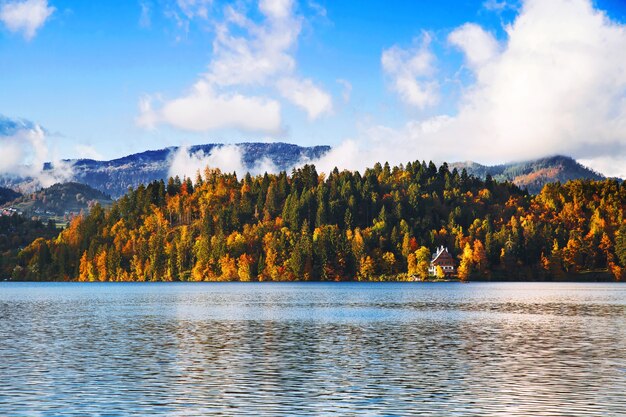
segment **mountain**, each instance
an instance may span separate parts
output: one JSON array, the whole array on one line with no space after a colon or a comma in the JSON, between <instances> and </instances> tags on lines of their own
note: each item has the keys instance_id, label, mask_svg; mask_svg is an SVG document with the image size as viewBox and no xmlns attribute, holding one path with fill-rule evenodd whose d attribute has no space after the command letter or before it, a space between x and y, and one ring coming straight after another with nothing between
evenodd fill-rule
<instances>
[{"instance_id":1,"label":"mountain","mask_svg":"<svg viewBox=\"0 0 626 417\"><path fill-rule=\"evenodd\" d=\"M73 181L79 182L117 198L126 193L129 187L135 187L158 179L168 180L171 161L179 147L169 147L158 150L151 150L108 161L99 161L88 159L67 160L73 167ZM497 181L510 181L532 193L538 193L546 183L559 181L563 183L575 179L587 179L602 180L604 176L580 164L570 157L562 156L554 156L534 160L489 166L471 162L460 162L449 164L450 169L456 168L460 171L465 168L468 173L484 179L488 173ZM243 143L236 145L241 149L243 162L247 168L251 169L260 161L267 158L280 170L288 170L299 162L317 159L330 150L330 146L301 147L296 144L276 143ZM0 176L0 186L18 188L29 183L31 179ZM203 152L206 156L223 144L206 144L194 146L187 149L191 153ZM47 163L44 169L52 169ZM0 190L0 204L2 204L2 194Z\"/></svg>"},{"instance_id":2,"label":"mountain","mask_svg":"<svg viewBox=\"0 0 626 417\"><path fill-rule=\"evenodd\" d=\"M32 194L20 196L12 201L4 204L0 212L1 214L6 210L8 215L12 212L20 212L29 217L35 217L45 221L52 219L60 223L64 223L71 217L81 212L87 212L90 207L96 203L106 207L111 205L113 201L111 197L87 185L74 182L60 184L55 184L50 187L42 189Z\"/></svg>"},{"instance_id":3,"label":"mountain","mask_svg":"<svg viewBox=\"0 0 626 417\"><path fill-rule=\"evenodd\" d=\"M13 190L8 188L0 187L0 205L13 200L14 200L22 195L21 194Z\"/></svg>"},{"instance_id":4,"label":"mountain","mask_svg":"<svg viewBox=\"0 0 626 417\"><path fill-rule=\"evenodd\" d=\"M90 186L116 198L126 193L129 187L133 187L160 179L167 180L169 173L170 162L178 147L169 147L164 149L147 151L108 161L99 161L88 159L66 160L72 164L74 173L73 180ZM318 158L330 150L329 146L302 147L297 145L282 143L243 143L236 145L241 149L243 162L251 170L258 161L268 158L281 170L286 170L302 160L309 160ZM202 152L208 156L214 149L223 146L222 144L206 144L189 147L189 153ZM16 188L27 182L27 179L6 177L0 179L0 185ZM51 169L48 163L43 169Z\"/></svg>"},{"instance_id":5,"label":"mountain","mask_svg":"<svg viewBox=\"0 0 626 417\"><path fill-rule=\"evenodd\" d=\"M603 180L605 176L582 165L572 158L565 156L558 155L529 161L510 163L492 166L487 166L471 162L461 162L450 164L450 169L456 168L459 170L466 169L468 173L484 179L488 173L497 181L510 181L534 194L538 193L546 183L557 182L565 183L570 180L579 179Z\"/></svg>"}]
</instances>

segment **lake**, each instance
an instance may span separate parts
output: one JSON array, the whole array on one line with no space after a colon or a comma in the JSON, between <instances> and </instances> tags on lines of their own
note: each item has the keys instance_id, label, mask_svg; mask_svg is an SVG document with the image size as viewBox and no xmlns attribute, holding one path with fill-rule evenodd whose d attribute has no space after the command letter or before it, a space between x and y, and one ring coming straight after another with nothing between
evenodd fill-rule
<instances>
[{"instance_id":1,"label":"lake","mask_svg":"<svg viewBox=\"0 0 626 417\"><path fill-rule=\"evenodd\" d=\"M309 415L454 416L626 416L626 285L607 283L227 283L146 283L142 284L0 283L0 416L201 416L305 416Z\"/></svg>"}]
</instances>

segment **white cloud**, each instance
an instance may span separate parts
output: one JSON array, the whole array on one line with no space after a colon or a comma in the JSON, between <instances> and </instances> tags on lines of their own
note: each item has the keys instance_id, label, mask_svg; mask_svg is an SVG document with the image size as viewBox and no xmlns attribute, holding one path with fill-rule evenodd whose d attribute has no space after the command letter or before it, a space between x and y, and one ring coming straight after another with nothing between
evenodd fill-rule
<instances>
[{"instance_id":1,"label":"white cloud","mask_svg":"<svg viewBox=\"0 0 626 417\"><path fill-rule=\"evenodd\" d=\"M207 19L209 16L209 9L213 2L212 0L176 0L177 5L185 16L189 19L199 17L197 18Z\"/></svg>"},{"instance_id":2,"label":"white cloud","mask_svg":"<svg viewBox=\"0 0 626 417\"><path fill-rule=\"evenodd\" d=\"M308 3L308 7L312 9L318 16L323 18L327 17L327 11L325 7L318 3L314 1L309 1Z\"/></svg>"},{"instance_id":3,"label":"white cloud","mask_svg":"<svg viewBox=\"0 0 626 417\"><path fill-rule=\"evenodd\" d=\"M9 31L14 32L21 32L26 40L31 40L36 34L39 29L44 25L46 21L54 12L55 8L48 5L47 0L27 0L23 1L9 1L3 4L0 8L0 19Z\"/></svg>"},{"instance_id":4,"label":"white cloud","mask_svg":"<svg viewBox=\"0 0 626 417\"><path fill-rule=\"evenodd\" d=\"M280 20L286 19L290 18L293 6L293 0L260 0L259 5L260 11L268 17L273 19Z\"/></svg>"},{"instance_id":5,"label":"white cloud","mask_svg":"<svg viewBox=\"0 0 626 417\"><path fill-rule=\"evenodd\" d=\"M253 131L271 133L278 133L281 129L280 104L273 100L261 97L247 96L236 93L226 93L218 94L214 92L210 84L205 81L199 81L188 95L166 102L159 109L154 109L150 98L143 98L140 102L140 114L137 120L138 125L147 128L153 128L159 123L166 123L182 130L195 131L204 131L225 128L234 128L244 131Z\"/></svg>"},{"instance_id":6,"label":"white cloud","mask_svg":"<svg viewBox=\"0 0 626 417\"><path fill-rule=\"evenodd\" d=\"M153 102L155 99L153 96L145 95L140 98L138 105L139 110L139 114L136 118L135 121L138 126L148 130L154 130L159 123L161 123L161 120L159 112L153 108ZM155 98L159 98L158 94Z\"/></svg>"},{"instance_id":7,"label":"white cloud","mask_svg":"<svg viewBox=\"0 0 626 417\"><path fill-rule=\"evenodd\" d=\"M140 0L139 4L140 8L139 26L143 28L149 28L151 25L151 3L145 0Z\"/></svg>"},{"instance_id":8,"label":"white cloud","mask_svg":"<svg viewBox=\"0 0 626 417\"><path fill-rule=\"evenodd\" d=\"M187 0L163 1L159 0L156 5L160 4L165 6L164 15L174 21L179 30L183 32L176 35L176 41L180 41L186 36L189 31L191 23L194 21L203 25L207 23L210 19L213 6L213 0ZM155 3L150 0L140 0L140 5L142 9L142 14L140 17L140 26L145 27L149 27L151 22L150 16L152 7Z\"/></svg>"},{"instance_id":9,"label":"white cloud","mask_svg":"<svg viewBox=\"0 0 626 417\"><path fill-rule=\"evenodd\" d=\"M54 152L50 150L45 132L40 126L20 122L17 128L12 130L11 135L0 135L0 170L0 174L27 179L31 180L28 190L42 186L46 187L58 182L68 181L74 176L71 164L56 158ZM51 161L51 169L44 169L44 164ZM0 122L5 122L10 119L0 118Z\"/></svg>"},{"instance_id":10,"label":"white cloud","mask_svg":"<svg viewBox=\"0 0 626 417\"><path fill-rule=\"evenodd\" d=\"M51 163L51 169L42 170L37 172L33 177L33 179L30 183L30 188L49 187L57 183L63 183L74 180L74 172L72 163L61 160L56 160Z\"/></svg>"},{"instance_id":11,"label":"white cloud","mask_svg":"<svg viewBox=\"0 0 626 417\"><path fill-rule=\"evenodd\" d=\"M596 10L590 0L526 0L514 21L506 30L506 37L496 49L486 32L478 27L465 25L455 30L449 41L463 50L470 68L475 74L474 80L462 89L456 114L409 122L398 128L378 126L364 128L358 141L347 141L318 163L328 165L361 169L377 161L387 160L392 163L401 163L417 159L444 161L467 160L489 163L536 158L556 154L570 155L609 175L626 176L626 25L611 21L603 12ZM419 48L412 52L394 49L387 53L384 64L391 74L428 74L434 57L418 57L428 53ZM471 38L482 45L469 45ZM409 63L417 55L416 62Z\"/></svg>"},{"instance_id":12,"label":"white cloud","mask_svg":"<svg viewBox=\"0 0 626 417\"><path fill-rule=\"evenodd\" d=\"M487 0L483 2L483 7L488 10L493 11L502 11L508 8L509 8L513 7L505 0L500 1L496 0Z\"/></svg>"},{"instance_id":13,"label":"white cloud","mask_svg":"<svg viewBox=\"0 0 626 417\"><path fill-rule=\"evenodd\" d=\"M624 26L611 21L587 0L527 0L513 24L507 28L508 40L503 50L492 59L474 65L477 81L464 95L459 113L452 127L442 135L452 147L461 137L472 144L464 153L473 158L492 159L516 159L543 156L547 154L562 153L581 158L614 153L626 136L626 31ZM459 134L456 140L449 138L449 134Z\"/></svg>"},{"instance_id":14,"label":"white cloud","mask_svg":"<svg viewBox=\"0 0 626 417\"><path fill-rule=\"evenodd\" d=\"M607 155L590 159L582 158L578 159L578 162L588 167L591 167L598 172L608 177L618 177L623 179L626 178L626 170L624 166L625 159L622 152L622 154L612 155Z\"/></svg>"},{"instance_id":15,"label":"white cloud","mask_svg":"<svg viewBox=\"0 0 626 417\"><path fill-rule=\"evenodd\" d=\"M144 98L139 101L140 113L136 121L138 125L145 128L153 128L160 124L165 123L184 130L205 131L222 128L233 128L249 132L276 133L282 131L281 104L271 96L270 91L278 92L290 102L306 111L311 120L332 110L332 97L309 79L301 79L295 75L296 61L293 55L302 26L302 17L295 14L293 0L262 0L257 4L262 17L261 23L254 21L242 10L230 5L224 8L225 20L215 25L216 36L212 44L213 54L206 73L198 80L189 93L174 99L163 100L160 108L155 109L151 100Z\"/></svg>"},{"instance_id":16,"label":"white cloud","mask_svg":"<svg viewBox=\"0 0 626 417\"><path fill-rule=\"evenodd\" d=\"M294 16L291 9L292 5L290 1L261 1L259 7L266 20L260 24L253 22L240 12L231 7L226 8L227 20L216 27L216 37L213 43L213 59L209 65L209 71L205 76L208 81L220 86L245 85L263 85L273 77L292 73L295 69L296 63L291 53L295 45L301 30L301 18Z\"/></svg>"},{"instance_id":17,"label":"white cloud","mask_svg":"<svg viewBox=\"0 0 626 417\"><path fill-rule=\"evenodd\" d=\"M190 153L188 147L182 146L173 154L170 165L169 176L189 177L195 179L197 172L203 173L205 167L214 168L219 168L222 172L226 172L230 173L235 172L241 177L250 171L253 175L262 174L265 172L277 172L278 170L274 164L266 157L261 159L252 167L247 167L243 158L243 151L238 145L225 145L214 148L208 155L201 151Z\"/></svg>"},{"instance_id":18,"label":"white cloud","mask_svg":"<svg viewBox=\"0 0 626 417\"><path fill-rule=\"evenodd\" d=\"M206 167L214 168L218 168L224 172L243 172L244 168L242 160L243 155L239 147L235 145L226 145L215 149L207 156L202 150L195 153L189 153L189 149L183 145L173 154L168 175L173 176L186 177L194 179L198 172L202 173Z\"/></svg>"},{"instance_id":19,"label":"white cloud","mask_svg":"<svg viewBox=\"0 0 626 417\"><path fill-rule=\"evenodd\" d=\"M406 103L421 109L437 104L439 100L439 87L437 82L432 79L435 71L434 63L436 58L430 49L430 38L429 34L424 34L422 40L418 46L410 49L403 49L396 45L383 51L381 59L382 67L387 76L391 77L391 87L400 97Z\"/></svg>"},{"instance_id":20,"label":"white cloud","mask_svg":"<svg viewBox=\"0 0 626 417\"><path fill-rule=\"evenodd\" d=\"M21 139L9 137L1 137L0 141L2 149L2 153L0 159L0 174L15 174L19 166L19 161L22 161L24 157L24 149Z\"/></svg>"},{"instance_id":21,"label":"white cloud","mask_svg":"<svg viewBox=\"0 0 626 417\"><path fill-rule=\"evenodd\" d=\"M324 114L329 114L332 110L332 99L330 95L314 84L312 80L308 79L301 80L294 78L286 78L279 81L276 85L283 96L294 104L304 109L307 113L309 120L314 120Z\"/></svg>"},{"instance_id":22,"label":"white cloud","mask_svg":"<svg viewBox=\"0 0 626 417\"><path fill-rule=\"evenodd\" d=\"M333 148L327 153L317 160L302 162L315 164L320 172L330 172L335 166L340 169L361 170L372 166L378 162L388 162L397 164L420 159L436 158L442 154L437 152L436 143L427 143L421 139L434 135L453 120L448 116L437 116L422 122L409 122L403 129L395 129L379 125L365 127L361 128L359 140L350 139Z\"/></svg>"},{"instance_id":23,"label":"white cloud","mask_svg":"<svg viewBox=\"0 0 626 417\"><path fill-rule=\"evenodd\" d=\"M352 88L352 84L348 81L344 79L336 79L337 83L341 85L343 87L342 96L343 99L345 103L349 102L351 98Z\"/></svg>"},{"instance_id":24,"label":"white cloud","mask_svg":"<svg viewBox=\"0 0 626 417\"><path fill-rule=\"evenodd\" d=\"M97 151L93 146L84 144L75 144L75 150L78 156L78 158L98 160L103 160L104 156Z\"/></svg>"},{"instance_id":25,"label":"white cloud","mask_svg":"<svg viewBox=\"0 0 626 417\"><path fill-rule=\"evenodd\" d=\"M490 60L497 55L499 47L498 43L492 35L476 24L468 23L454 30L448 37L448 42L457 47L464 53L469 64L472 68L476 68L486 64Z\"/></svg>"}]
</instances>

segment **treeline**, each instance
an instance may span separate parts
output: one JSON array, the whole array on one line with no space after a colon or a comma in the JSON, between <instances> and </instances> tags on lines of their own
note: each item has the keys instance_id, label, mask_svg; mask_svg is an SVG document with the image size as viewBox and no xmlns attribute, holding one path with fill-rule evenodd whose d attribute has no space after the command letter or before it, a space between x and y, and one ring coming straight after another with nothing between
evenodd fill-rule
<instances>
[{"instance_id":1,"label":"treeline","mask_svg":"<svg viewBox=\"0 0 626 417\"><path fill-rule=\"evenodd\" d=\"M194 180L171 178L166 185L162 180L130 191L106 210L96 205L88 215L77 217L56 239L39 238L22 251L13 270L13 279L32 280L131 281L194 281L373 280L427 278L431 253L437 246L445 245L458 260L460 279L561 279L583 271L606 271L621 280L626 262L625 186L615 181L576 181L546 185L538 196L532 196L508 182L485 181L443 166L418 161L395 167L378 164L362 173L336 170L324 177L309 165L285 174L242 177L209 169Z\"/></svg>"},{"instance_id":2,"label":"treeline","mask_svg":"<svg viewBox=\"0 0 626 417\"><path fill-rule=\"evenodd\" d=\"M21 196L21 194L11 189L0 187L0 204L3 204L11 201Z\"/></svg>"},{"instance_id":3,"label":"treeline","mask_svg":"<svg viewBox=\"0 0 626 417\"><path fill-rule=\"evenodd\" d=\"M17 276L22 276L21 267L16 267L19 252L30 244L36 239L40 238L45 239L52 239L58 235L59 231L53 221L45 223L39 220L31 220L15 214L10 216L0 216L0 280L9 277L13 274Z\"/></svg>"}]
</instances>

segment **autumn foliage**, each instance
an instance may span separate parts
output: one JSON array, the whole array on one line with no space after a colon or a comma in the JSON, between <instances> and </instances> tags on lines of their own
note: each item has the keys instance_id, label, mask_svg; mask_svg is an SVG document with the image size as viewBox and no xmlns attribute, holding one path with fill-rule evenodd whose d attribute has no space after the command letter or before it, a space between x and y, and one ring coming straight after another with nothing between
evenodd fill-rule
<instances>
[{"instance_id":1,"label":"autumn foliage","mask_svg":"<svg viewBox=\"0 0 626 417\"><path fill-rule=\"evenodd\" d=\"M624 219L626 188L614 180L573 182L548 184L534 197L510 183L498 183L489 178L484 181L432 163L416 162L392 168L378 164L364 173L334 170L326 177L309 164L290 173L239 178L235 175L207 169L195 179L157 181L130 191L106 211L97 205L86 215L75 218L55 239L37 239L22 251L13 270L13 279L103 281L209 281L370 280L408 278L427 279L431 248L446 246L458 261L460 279L558 279L588 271L606 271L621 280L626 262L626 226Z\"/></svg>"}]
</instances>

